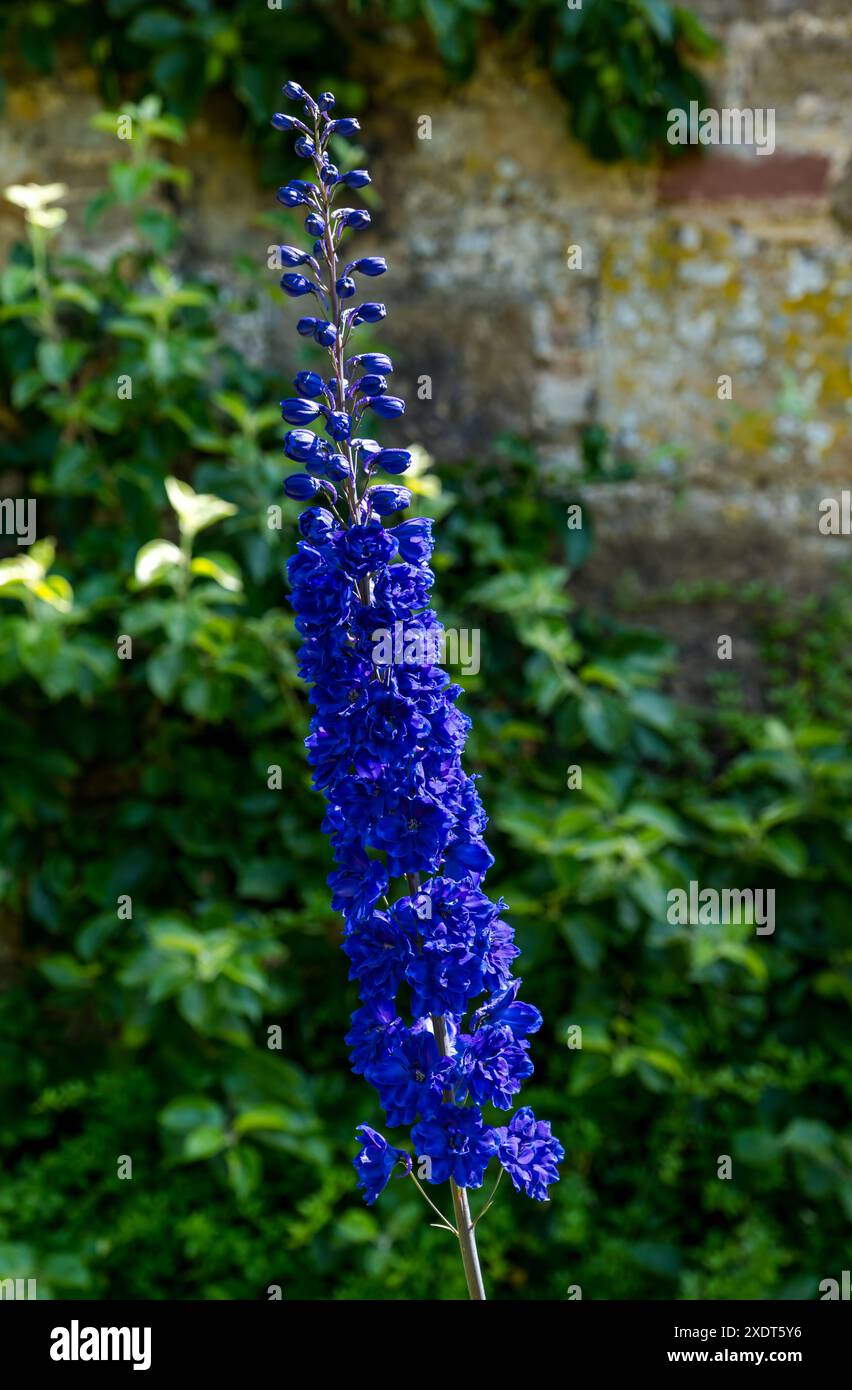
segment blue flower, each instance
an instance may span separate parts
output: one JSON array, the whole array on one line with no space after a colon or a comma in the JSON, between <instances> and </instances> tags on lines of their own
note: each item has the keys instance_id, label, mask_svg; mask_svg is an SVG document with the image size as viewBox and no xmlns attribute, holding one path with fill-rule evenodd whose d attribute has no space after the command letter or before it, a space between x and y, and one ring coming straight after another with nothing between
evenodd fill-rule
<instances>
[{"instance_id":1,"label":"blue flower","mask_svg":"<svg viewBox=\"0 0 852 1390\"><path fill-rule=\"evenodd\" d=\"M366 1078L376 1089L390 1126L412 1125L419 1115L426 1117L433 1115L440 1107L444 1090L449 1081L452 1064L441 1056L433 1034L423 1023L411 1028L397 1030L374 1062L364 1069Z\"/></svg>"},{"instance_id":2,"label":"blue flower","mask_svg":"<svg viewBox=\"0 0 852 1390\"><path fill-rule=\"evenodd\" d=\"M420 565L426 564L431 556L434 545L432 534L432 518L415 518L400 523L392 530L401 558L410 563Z\"/></svg>"},{"instance_id":3,"label":"blue flower","mask_svg":"<svg viewBox=\"0 0 852 1390\"><path fill-rule=\"evenodd\" d=\"M396 544L393 533L375 521L367 525L353 525L343 535L341 545L341 561L349 572L357 578L374 571L391 559L396 552Z\"/></svg>"},{"instance_id":4,"label":"blue flower","mask_svg":"<svg viewBox=\"0 0 852 1390\"><path fill-rule=\"evenodd\" d=\"M470 1036L460 1035L460 1047L457 1058L458 1095L463 1098L466 1094L479 1103L491 1103L501 1109L510 1109L524 1079L532 1074L533 1066L528 1054L528 1043L516 1041L512 1029L505 1025L486 1025Z\"/></svg>"},{"instance_id":5,"label":"blue flower","mask_svg":"<svg viewBox=\"0 0 852 1390\"><path fill-rule=\"evenodd\" d=\"M393 1004L386 1000L378 999L355 1010L352 1016L351 1027L344 1040L350 1049L350 1063L355 1074L365 1074L392 1047L395 1034L406 1029Z\"/></svg>"},{"instance_id":6,"label":"blue flower","mask_svg":"<svg viewBox=\"0 0 852 1390\"><path fill-rule=\"evenodd\" d=\"M374 847L386 853L389 874L400 875L409 872L433 872L439 861L442 847L451 824L451 818L446 810L424 795L403 801L394 812L382 817L376 828L373 840Z\"/></svg>"},{"instance_id":7,"label":"blue flower","mask_svg":"<svg viewBox=\"0 0 852 1390\"><path fill-rule=\"evenodd\" d=\"M396 1164L402 1164L407 1174L411 1168L411 1160L408 1154L389 1145L384 1137L363 1123L355 1131L362 1139L362 1146L353 1162L358 1176L358 1185L363 1191L366 1204L372 1206L387 1184Z\"/></svg>"},{"instance_id":8,"label":"blue flower","mask_svg":"<svg viewBox=\"0 0 852 1390\"><path fill-rule=\"evenodd\" d=\"M516 1038L521 1039L539 1030L542 1023L542 1015L535 1006L517 1000L517 995L521 984L521 980L513 980L505 987L492 996L490 1000L473 1014L473 1023L475 1028L488 1019L491 1023L507 1024Z\"/></svg>"},{"instance_id":9,"label":"blue flower","mask_svg":"<svg viewBox=\"0 0 852 1390\"><path fill-rule=\"evenodd\" d=\"M309 504L300 516L298 549L287 565L296 626L302 640L297 668L310 689L311 724L305 743L314 785L327 800L323 825L335 863L328 879L334 910L343 914L343 945L361 1001L347 1034L352 1068L375 1088L391 1125L409 1126L419 1157L430 1159L429 1181L478 1188L495 1154L518 1189L542 1201L564 1152L547 1125L522 1107L506 1127L492 1128L483 1121L480 1105L509 1109L532 1068L527 1038L541 1026L539 1010L520 1001L512 969L518 951L501 902L493 902L480 887L494 860L486 843L487 818L474 781L461 764L471 722L455 705L462 692L439 665L443 630L431 603L432 522L422 517L395 520L413 501L409 488L372 482L379 469L394 477L410 468L411 452L361 435L366 411L389 423L404 414L404 400L387 392L393 362L384 352L347 353L354 330L385 318L385 304L356 301L358 274L373 278L387 271L383 256L345 257L343 242L371 222L367 210L332 207L337 190L369 184L365 169L341 174L327 154L330 136L356 134L358 121L332 118L333 93L314 101L298 83L288 83L284 92L304 105L307 122L276 115L273 125L296 135L296 151L311 162L316 181L290 180L276 195L287 207L306 205L305 231L315 239L312 252L281 246L282 286L294 299L316 293L327 317L301 316L296 331L328 351L328 377L307 369L295 375L296 397L282 401L285 455L305 469L284 481L286 495ZM367 1126L358 1128L363 1144L354 1165L367 1202L375 1201L398 1162L410 1172L411 1158ZM322 416L328 440L307 428ZM294 273L305 265L314 278Z\"/></svg>"},{"instance_id":10,"label":"blue flower","mask_svg":"<svg viewBox=\"0 0 852 1390\"><path fill-rule=\"evenodd\" d=\"M400 510L404 510L409 506L411 499L411 492L404 487L390 486L377 486L367 489L366 498L371 508L380 516L388 515Z\"/></svg>"},{"instance_id":11,"label":"blue flower","mask_svg":"<svg viewBox=\"0 0 852 1390\"><path fill-rule=\"evenodd\" d=\"M359 846L355 846L350 853L346 865L330 875L328 882L333 891L332 904L333 910L345 913L349 921L354 923L371 915L379 898L385 894L388 886L388 877L385 865L378 860L370 859Z\"/></svg>"},{"instance_id":12,"label":"blue flower","mask_svg":"<svg viewBox=\"0 0 852 1390\"><path fill-rule=\"evenodd\" d=\"M396 919L383 912L375 911L369 919L347 928L343 947L351 962L350 978L360 984L361 997L366 1001L378 998L394 1000L414 947L409 935Z\"/></svg>"},{"instance_id":13,"label":"blue flower","mask_svg":"<svg viewBox=\"0 0 852 1390\"><path fill-rule=\"evenodd\" d=\"M529 1107L522 1107L513 1117L508 1126L498 1127L495 1131L499 1141L498 1156L503 1169L508 1173L517 1191L522 1192L538 1201L548 1200L548 1185L559 1180L558 1165L564 1157L564 1148L552 1134L550 1124L545 1121L537 1121Z\"/></svg>"},{"instance_id":14,"label":"blue flower","mask_svg":"<svg viewBox=\"0 0 852 1390\"><path fill-rule=\"evenodd\" d=\"M464 1108L447 1104L440 1107L434 1116L419 1123L412 1129L412 1140L418 1160L429 1159L429 1165L426 1180L437 1184L453 1178L460 1188L477 1188L481 1186L486 1167L498 1149L496 1132L484 1124L480 1110L475 1106Z\"/></svg>"}]
</instances>

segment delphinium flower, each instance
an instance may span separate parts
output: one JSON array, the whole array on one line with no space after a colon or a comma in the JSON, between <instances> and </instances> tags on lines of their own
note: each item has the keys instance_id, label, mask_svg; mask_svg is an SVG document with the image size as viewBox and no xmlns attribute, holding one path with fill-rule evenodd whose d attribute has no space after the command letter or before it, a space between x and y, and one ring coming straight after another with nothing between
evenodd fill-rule
<instances>
[{"instance_id":1,"label":"delphinium flower","mask_svg":"<svg viewBox=\"0 0 852 1390\"><path fill-rule=\"evenodd\" d=\"M311 249L279 247L284 293L311 304L296 329L328 353L328 375L302 369L294 379L296 395L282 402L286 456L302 467L283 484L287 497L309 504L299 517L300 540L287 568L301 645L299 671L311 688L312 719L306 744L315 786L327 799L324 823L336 866L329 878L333 908L343 915L343 946L360 999L347 1036L353 1071L374 1086L390 1127L410 1130L405 1147L396 1147L367 1125L358 1126L361 1148L354 1162L366 1202L373 1204L395 1172L410 1176L449 1229L459 1238L470 1296L484 1298L467 1190L481 1187L492 1159L521 1193L545 1201L564 1149L525 1105L512 1114L522 1083L533 1071L528 1037L542 1026L539 1010L520 1001L513 969L518 952L502 901L491 901L481 886L494 860L485 843L486 816L474 780L461 765L470 720L456 707L461 691L436 661L442 627L430 606L432 525L428 518L402 518L412 495L397 479L410 467L410 452L369 438L371 420L394 421L405 409L390 384L394 364L384 352L358 351L359 327L385 318L384 303L358 299L360 289L387 271L383 257L352 255L349 235L370 225L369 211L336 204L371 180L362 168L341 173L329 156L329 139L357 134L358 120L337 117L331 92L314 99L292 81L283 90L305 115L275 114L272 126L295 135L295 151L313 164L312 179L292 179L276 195L285 208L304 208ZM454 1220L442 1214L420 1183L450 1183ZM424 640L393 645L390 659L380 639L401 632Z\"/></svg>"}]
</instances>

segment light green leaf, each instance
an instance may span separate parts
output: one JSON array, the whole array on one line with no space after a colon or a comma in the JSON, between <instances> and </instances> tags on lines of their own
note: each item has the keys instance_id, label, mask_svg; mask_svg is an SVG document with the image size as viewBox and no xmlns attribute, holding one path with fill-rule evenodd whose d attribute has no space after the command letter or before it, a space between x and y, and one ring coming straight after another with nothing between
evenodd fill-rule
<instances>
[{"instance_id":1,"label":"light green leaf","mask_svg":"<svg viewBox=\"0 0 852 1390\"><path fill-rule=\"evenodd\" d=\"M170 503L177 515L179 527L183 535L191 537L207 527L236 513L237 509L233 504L211 494L198 494L187 484L173 477L168 477L165 484L166 490Z\"/></svg>"},{"instance_id":2,"label":"light green leaf","mask_svg":"<svg viewBox=\"0 0 852 1390\"><path fill-rule=\"evenodd\" d=\"M175 569L184 565L184 557L178 546L171 542L163 539L148 541L137 553L134 572L137 581L142 587L167 581L173 574Z\"/></svg>"},{"instance_id":3,"label":"light green leaf","mask_svg":"<svg viewBox=\"0 0 852 1390\"><path fill-rule=\"evenodd\" d=\"M238 567L229 556L218 553L214 555L198 556L193 558L190 567L192 572L211 579L229 592L238 592L242 590L242 578Z\"/></svg>"}]
</instances>

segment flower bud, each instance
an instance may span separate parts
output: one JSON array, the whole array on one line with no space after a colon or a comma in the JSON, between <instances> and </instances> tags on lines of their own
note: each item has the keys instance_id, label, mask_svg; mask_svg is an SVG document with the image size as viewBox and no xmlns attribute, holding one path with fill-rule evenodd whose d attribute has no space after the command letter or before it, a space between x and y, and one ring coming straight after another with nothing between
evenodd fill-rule
<instances>
[{"instance_id":1,"label":"flower bud","mask_svg":"<svg viewBox=\"0 0 852 1390\"><path fill-rule=\"evenodd\" d=\"M333 93L327 91L320 94L318 101L318 106L321 111L328 112L332 110L335 104L335 97Z\"/></svg>"},{"instance_id":2,"label":"flower bud","mask_svg":"<svg viewBox=\"0 0 852 1390\"><path fill-rule=\"evenodd\" d=\"M366 464L371 461L373 457L381 451L381 447L377 441L371 439L358 437L352 441L352 448L360 455L364 455L362 462Z\"/></svg>"},{"instance_id":3,"label":"flower bud","mask_svg":"<svg viewBox=\"0 0 852 1390\"><path fill-rule=\"evenodd\" d=\"M284 444L285 455L295 461L302 462L319 453L324 453L325 447L319 437L311 431L304 429L295 429L289 431L285 437Z\"/></svg>"},{"instance_id":4,"label":"flower bud","mask_svg":"<svg viewBox=\"0 0 852 1390\"><path fill-rule=\"evenodd\" d=\"M406 471L411 463L411 453L404 449L383 449L371 460L375 466L392 475L398 475Z\"/></svg>"},{"instance_id":5,"label":"flower bud","mask_svg":"<svg viewBox=\"0 0 852 1390\"><path fill-rule=\"evenodd\" d=\"M329 186L336 184L339 180L339 171L336 165L329 162L325 162L320 173L320 178L324 185Z\"/></svg>"},{"instance_id":6,"label":"flower bud","mask_svg":"<svg viewBox=\"0 0 852 1390\"><path fill-rule=\"evenodd\" d=\"M353 297L357 290L356 282L350 277L344 276L337 280L336 284L336 288L338 295L341 299L347 299Z\"/></svg>"},{"instance_id":7,"label":"flower bud","mask_svg":"<svg viewBox=\"0 0 852 1390\"><path fill-rule=\"evenodd\" d=\"M325 507L318 506L305 509L299 516L298 527L301 534L308 540L315 543L321 543L327 539L328 533L334 529L336 523L333 516Z\"/></svg>"},{"instance_id":8,"label":"flower bud","mask_svg":"<svg viewBox=\"0 0 852 1390\"><path fill-rule=\"evenodd\" d=\"M305 500L317 495L321 487L319 482L305 474L294 474L287 477L283 484L285 495L295 500Z\"/></svg>"},{"instance_id":9,"label":"flower bud","mask_svg":"<svg viewBox=\"0 0 852 1390\"><path fill-rule=\"evenodd\" d=\"M326 477L328 460L325 454L317 453L307 458L304 462L305 470L309 475L320 479Z\"/></svg>"},{"instance_id":10,"label":"flower bud","mask_svg":"<svg viewBox=\"0 0 852 1390\"><path fill-rule=\"evenodd\" d=\"M315 237L323 237L325 230L325 224L321 216L315 213L310 213L306 218L304 224L305 230L311 235Z\"/></svg>"},{"instance_id":11,"label":"flower bud","mask_svg":"<svg viewBox=\"0 0 852 1390\"><path fill-rule=\"evenodd\" d=\"M409 506L411 499L411 492L406 487L388 485L386 486L374 486L367 489L365 496L372 509L380 516L388 515L405 509Z\"/></svg>"},{"instance_id":12,"label":"flower bud","mask_svg":"<svg viewBox=\"0 0 852 1390\"><path fill-rule=\"evenodd\" d=\"M291 100L298 100L303 99L306 95L305 90L297 83L293 81L288 81L282 88L283 93Z\"/></svg>"},{"instance_id":13,"label":"flower bud","mask_svg":"<svg viewBox=\"0 0 852 1390\"><path fill-rule=\"evenodd\" d=\"M317 193L316 186L308 181L294 179L278 189L275 198L283 205L287 207L295 207L301 204L308 204Z\"/></svg>"},{"instance_id":14,"label":"flower bud","mask_svg":"<svg viewBox=\"0 0 852 1390\"><path fill-rule=\"evenodd\" d=\"M275 113L271 119L271 124L275 129L285 132L291 132L295 130L304 131L306 128L302 122L297 118L287 114L281 113Z\"/></svg>"},{"instance_id":15,"label":"flower bud","mask_svg":"<svg viewBox=\"0 0 852 1390\"><path fill-rule=\"evenodd\" d=\"M311 159L316 152L316 147L313 139L307 135L302 135L296 141L294 147L295 152L300 158Z\"/></svg>"},{"instance_id":16,"label":"flower bud","mask_svg":"<svg viewBox=\"0 0 852 1390\"><path fill-rule=\"evenodd\" d=\"M360 131L360 124L357 118L340 118L335 120L331 124L331 128L332 132L344 137L352 137Z\"/></svg>"},{"instance_id":17,"label":"flower bud","mask_svg":"<svg viewBox=\"0 0 852 1390\"><path fill-rule=\"evenodd\" d=\"M354 270L370 277L375 277L387 272L387 264L384 257L366 257L355 261L348 268L349 271Z\"/></svg>"},{"instance_id":18,"label":"flower bud","mask_svg":"<svg viewBox=\"0 0 852 1390\"><path fill-rule=\"evenodd\" d=\"M353 326L363 322L370 323L378 322L386 317L386 306L382 303L366 302L358 307L355 311L352 320Z\"/></svg>"},{"instance_id":19,"label":"flower bud","mask_svg":"<svg viewBox=\"0 0 852 1390\"><path fill-rule=\"evenodd\" d=\"M307 424L316 419L320 412L320 408L313 401L300 398L294 398L281 401L281 409L282 419L287 423L293 425L300 425Z\"/></svg>"},{"instance_id":20,"label":"flower bud","mask_svg":"<svg viewBox=\"0 0 852 1390\"><path fill-rule=\"evenodd\" d=\"M278 255L282 265L290 267L307 264L310 260L310 256L305 252L296 247L288 245L281 245L277 247Z\"/></svg>"},{"instance_id":21,"label":"flower bud","mask_svg":"<svg viewBox=\"0 0 852 1390\"><path fill-rule=\"evenodd\" d=\"M341 181L348 187L357 189L368 185L371 181L368 171L363 169L352 170L342 176Z\"/></svg>"},{"instance_id":22,"label":"flower bud","mask_svg":"<svg viewBox=\"0 0 852 1390\"><path fill-rule=\"evenodd\" d=\"M371 214L365 209L353 209L347 211L344 221L344 225L348 228L357 230L365 228L371 224Z\"/></svg>"},{"instance_id":23,"label":"flower bud","mask_svg":"<svg viewBox=\"0 0 852 1390\"><path fill-rule=\"evenodd\" d=\"M317 319L314 331L314 338L318 345L326 347L332 347L336 340L337 331L334 325Z\"/></svg>"},{"instance_id":24,"label":"flower bud","mask_svg":"<svg viewBox=\"0 0 852 1390\"><path fill-rule=\"evenodd\" d=\"M326 473L327 477L334 481L342 481L352 476L352 470L348 460L341 453L332 453L326 462Z\"/></svg>"},{"instance_id":25,"label":"flower bud","mask_svg":"<svg viewBox=\"0 0 852 1390\"><path fill-rule=\"evenodd\" d=\"M386 392L388 383L385 377L373 374L361 376L356 385L356 390L370 396L383 394Z\"/></svg>"},{"instance_id":26,"label":"flower bud","mask_svg":"<svg viewBox=\"0 0 852 1390\"><path fill-rule=\"evenodd\" d=\"M322 377L316 372L305 370L298 373L294 380L294 385L301 396L311 398L322 395L324 391L324 383Z\"/></svg>"},{"instance_id":27,"label":"flower bud","mask_svg":"<svg viewBox=\"0 0 852 1390\"><path fill-rule=\"evenodd\" d=\"M280 286L289 297L302 297L315 291L317 287L305 277L289 271L281 277Z\"/></svg>"},{"instance_id":28,"label":"flower bud","mask_svg":"<svg viewBox=\"0 0 852 1390\"><path fill-rule=\"evenodd\" d=\"M351 431L351 418L347 412L341 411L332 411L326 419L326 430L329 435L336 440L344 440L350 437Z\"/></svg>"},{"instance_id":29,"label":"flower bud","mask_svg":"<svg viewBox=\"0 0 852 1390\"><path fill-rule=\"evenodd\" d=\"M313 336L316 330L317 326L321 321L314 317L303 317L298 320L296 327L297 333L301 336L309 337Z\"/></svg>"},{"instance_id":30,"label":"flower bud","mask_svg":"<svg viewBox=\"0 0 852 1390\"><path fill-rule=\"evenodd\" d=\"M365 403L366 407L370 408L383 419L392 419L401 416L405 410L405 402L400 398L392 396L382 395L367 398Z\"/></svg>"},{"instance_id":31,"label":"flower bud","mask_svg":"<svg viewBox=\"0 0 852 1390\"><path fill-rule=\"evenodd\" d=\"M384 353L367 353L360 355L352 360L360 363L366 372L386 374L393 372L393 365L391 359Z\"/></svg>"}]
</instances>

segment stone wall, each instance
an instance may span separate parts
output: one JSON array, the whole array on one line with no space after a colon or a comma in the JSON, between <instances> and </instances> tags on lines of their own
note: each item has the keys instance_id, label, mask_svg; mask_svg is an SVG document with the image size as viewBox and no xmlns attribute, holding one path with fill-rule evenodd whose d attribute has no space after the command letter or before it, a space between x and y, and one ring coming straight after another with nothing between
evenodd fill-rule
<instances>
[{"instance_id":1,"label":"stone wall","mask_svg":"<svg viewBox=\"0 0 852 1390\"><path fill-rule=\"evenodd\" d=\"M484 53L478 74L465 88L452 88L405 28L389 34L389 47L355 56L377 97L367 132L369 161L381 202L373 245L387 253L393 273L381 287L390 312L381 337L399 356L399 384L409 397L408 434L440 459L486 458L495 434L506 430L535 439L545 472L567 496L579 493L595 512L598 540L595 557L576 582L584 600L637 612L649 601L699 667L719 632L736 628L748 643L748 614L736 605L736 594L749 579L767 579L801 592L827 584L850 542L818 533L819 501L850 484L852 242L852 20L846 0L703 0L694 6L725 43L722 55L707 71L714 106L775 108L777 149L769 156L729 147L660 167L595 164L568 135L565 108L543 72L496 44ZM256 214L268 205L227 107L196 122L184 155L196 178L196 199L185 208L193 266L227 279L235 251L264 259L268 233L257 226ZM99 184L108 148L85 124L97 101L86 73L66 72L59 81L12 89L0 150L3 180L65 178L79 208ZM270 303L229 328L244 349L290 368L290 308ZM630 465L629 482L589 481L583 474L582 441L593 424L606 428L614 460ZM729 581L732 598L675 609L660 601L675 582ZM417 400L417 382L430 377L432 399ZM431 139L418 139L418 117L431 118ZM731 377L731 400L718 399L719 378ZM0 218L0 239L12 232L8 215ZM74 217L70 232L88 244Z\"/></svg>"}]
</instances>

